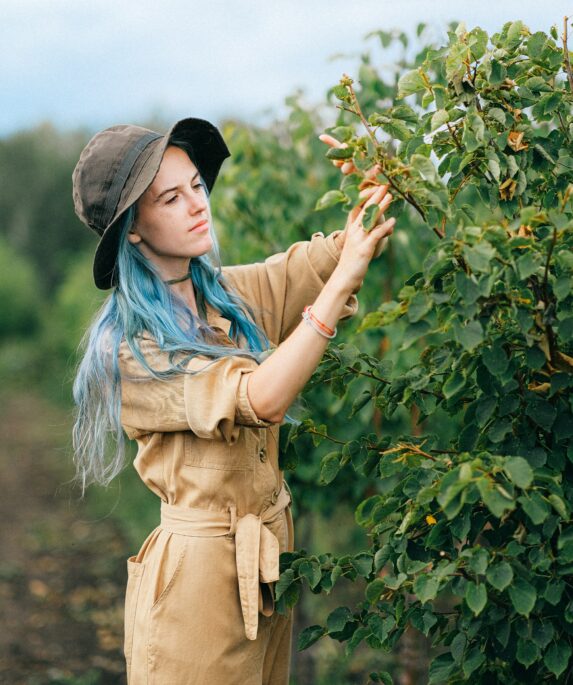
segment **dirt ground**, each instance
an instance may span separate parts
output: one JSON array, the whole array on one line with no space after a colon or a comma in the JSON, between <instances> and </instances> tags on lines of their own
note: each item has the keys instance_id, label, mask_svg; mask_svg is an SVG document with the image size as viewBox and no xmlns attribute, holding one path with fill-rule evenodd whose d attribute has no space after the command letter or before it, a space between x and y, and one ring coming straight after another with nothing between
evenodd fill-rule
<instances>
[{"instance_id":1,"label":"dirt ground","mask_svg":"<svg viewBox=\"0 0 573 685\"><path fill-rule=\"evenodd\" d=\"M69 449L62 446L69 444L70 416L39 397L24 394L3 396L0 417L0 610L2 625L0 632L0 683L8 685L119 685L126 682L122 649L123 629L123 599L126 580L125 543L112 520L91 521L76 490L67 485L72 473Z\"/></svg>"}]
</instances>

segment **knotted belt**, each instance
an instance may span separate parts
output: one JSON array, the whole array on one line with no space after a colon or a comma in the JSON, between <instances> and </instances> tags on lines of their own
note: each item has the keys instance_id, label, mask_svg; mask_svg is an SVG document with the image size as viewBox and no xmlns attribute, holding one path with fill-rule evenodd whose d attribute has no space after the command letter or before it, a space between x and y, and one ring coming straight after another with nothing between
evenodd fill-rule
<instances>
[{"instance_id":1,"label":"knotted belt","mask_svg":"<svg viewBox=\"0 0 573 685\"><path fill-rule=\"evenodd\" d=\"M236 563L240 600L247 638L254 641L257 637L258 623L260 583L272 583L279 579L279 541L267 526L277 520L283 511L292 501L285 482L283 485L274 504L263 511L260 515L248 514L241 517L236 517L236 507L232 504L227 511L216 512L203 509L178 507L161 501L161 528L170 532L191 537L214 537L230 535L235 537ZM264 614L269 615L273 612L272 601L270 606L260 607Z\"/></svg>"}]
</instances>

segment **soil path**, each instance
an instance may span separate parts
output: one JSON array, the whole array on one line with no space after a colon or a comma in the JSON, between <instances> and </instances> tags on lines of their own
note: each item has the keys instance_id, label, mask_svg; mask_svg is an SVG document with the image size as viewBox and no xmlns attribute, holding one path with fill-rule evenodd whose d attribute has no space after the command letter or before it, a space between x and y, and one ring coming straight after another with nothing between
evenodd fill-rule
<instances>
[{"instance_id":1,"label":"soil path","mask_svg":"<svg viewBox=\"0 0 573 685\"><path fill-rule=\"evenodd\" d=\"M125 683L122 648L123 630L123 600L126 577L124 552L125 542L112 520L90 521L76 489L72 490L67 482L72 474L69 451L70 416L36 395L1 396L0 430L0 610L2 625L0 632L0 683L10 685L117 685Z\"/></svg>"}]
</instances>

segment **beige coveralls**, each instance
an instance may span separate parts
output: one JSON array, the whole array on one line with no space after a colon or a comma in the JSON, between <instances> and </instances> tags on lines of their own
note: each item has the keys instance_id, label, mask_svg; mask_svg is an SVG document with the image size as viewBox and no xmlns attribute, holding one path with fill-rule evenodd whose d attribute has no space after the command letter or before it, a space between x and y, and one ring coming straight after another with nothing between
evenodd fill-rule
<instances>
[{"instance_id":1,"label":"beige coveralls","mask_svg":"<svg viewBox=\"0 0 573 685\"><path fill-rule=\"evenodd\" d=\"M148 535L137 554L127 560L128 576L125 604L125 652L129 685L288 685L293 612L287 618L273 611L272 584L278 577L278 554L294 547L289 493L278 465L278 425L257 418L246 395L248 374L257 368L256 362L235 356L213 361L197 357L188 364L190 369L209 368L197 375L179 374L166 382L149 378L123 342L119 352L122 383L122 424L129 438L137 440L139 450L133 464L144 482L161 500L161 524ZM321 232L260 263L223 267L224 277L255 310L257 324L261 326L274 346L282 342L299 324L304 306L314 301L337 264L340 253L336 231L325 238ZM141 341L142 350L152 368L167 368L166 356L149 337ZM228 345L230 322L208 306L208 323L219 328ZM350 317L359 309L355 294L347 301L342 318Z\"/></svg>"}]
</instances>

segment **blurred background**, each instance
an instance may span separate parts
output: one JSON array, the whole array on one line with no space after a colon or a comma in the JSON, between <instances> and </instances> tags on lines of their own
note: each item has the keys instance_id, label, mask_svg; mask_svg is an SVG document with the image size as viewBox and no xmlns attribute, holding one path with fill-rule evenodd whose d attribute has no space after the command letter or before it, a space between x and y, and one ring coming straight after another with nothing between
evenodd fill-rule
<instances>
[{"instance_id":1,"label":"blurred background","mask_svg":"<svg viewBox=\"0 0 573 685\"><path fill-rule=\"evenodd\" d=\"M80 338L106 295L96 290L90 273L96 238L74 217L70 175L83 146L97 130L117 123L135 123L160 130L186 115L206 118L219 125L231 150L211 200L224 264L258 261L321 229L325 234L344 226L345 217L338 207L315 213L316 199L341 181L316 137L340 115L330 91L344 73L351 75L373 103L391 95L397 75L417 58L422 45L445 43L449 23L461 21L495 33L506 21L520 19L533 31L561 28L564 15L573 16L573 3L557 0L545 5L531 0L473 3L367 0L276 1L245 0L241 2L168 0L151 6L133 0L77 2L70 0L0 0L0 94L0 417L0 606L3 628L0 632L0 683L91 685L125 683L122 643L125 562L159 521L158 502L128 468L109 488L91 488L83 501L69 482L74 472L70 442L73 413L71 390ZM351 482L337 497L318 485L319 450L309 450L308 459L287 477L295 489L298 546L317 552L350 552L367 543L354 524L352 502L359 500ZM322 641L306 652L293 652L293 683L366 683L369 670L386 667L404 685L421 683L429 646L415 636L404 640L396 653L373 658L359 650L348 659L337 643ZM363 315L399 290L427 248L426 239L411 240L412 225L406 216L399 223L390 248L369 272L360 296L360 313L343 327L338 342L352 339ZM297 611L296 631L324 620L331 607L356 601L351 586L346 597L304 597ZM315 387L303 395L308 414L329 424L345 411L336 398ZM362 415L355 425L338 422L337 431L346 440L369 425L380 431L379 417ZM371 331L359 338L364 349L391 353L383 336ZM384 430L400 430L399 417Z\"/></svg>"}]
</instances>

